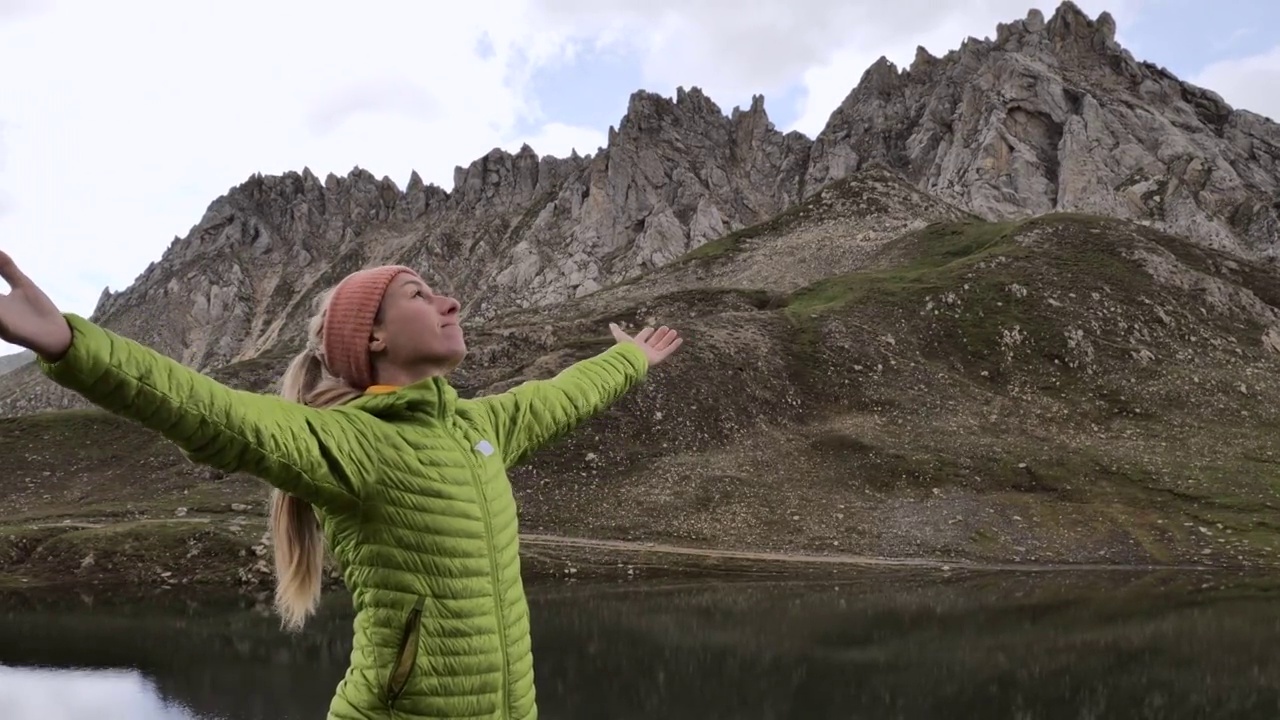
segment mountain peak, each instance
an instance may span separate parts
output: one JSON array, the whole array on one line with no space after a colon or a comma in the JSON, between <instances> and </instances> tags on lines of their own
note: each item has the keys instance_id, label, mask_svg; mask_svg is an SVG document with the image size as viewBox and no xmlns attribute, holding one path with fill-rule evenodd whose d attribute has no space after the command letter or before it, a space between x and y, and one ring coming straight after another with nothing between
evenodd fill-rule
<instances>
[{"instance_id":1,"label":"mountain peak","mask_svg":"<svg viewBox=\"0 0 1280 720\"><path fill-rule=\"evenodd\" d=\"M1040 9L1032 8L1022 20L998 24L994 47L1007 51L1039 51L1058 58L1085 56L1101 58L1125 52L1116 42L1116 22L1109 12L1104 11L1094 20L1073 2L1067 0L1061 3L1047 23Z\"/></svg>"},{"instance_id":2,"label":"mountain peak","mask_svg":"<svg viewBox=\"0 0 1280 720\"><path fill-rule=\"evenodd\" d=\"M872 161L884 162L927 191L989 219L1017 218L1053 211L1086 212L1142 221L1213 246L1249 255L1280 257L1276 239L1277 209L1268 199L1280 191L1280 182L1262 166L1280 159L1280 126L1252 114L1236 112L1217 95L1181 81L1168 71L1136 60L1115 42L1116 24L1109 12L1091 20L1076 4L1064 1L1048 21L1035 9L1023 19L998 25L996 41L970 39L940 59L919 48L909 70L900 71L883 56L870 66L815 140L806 182L806 195Z\"/></svg>"}]
</instances>

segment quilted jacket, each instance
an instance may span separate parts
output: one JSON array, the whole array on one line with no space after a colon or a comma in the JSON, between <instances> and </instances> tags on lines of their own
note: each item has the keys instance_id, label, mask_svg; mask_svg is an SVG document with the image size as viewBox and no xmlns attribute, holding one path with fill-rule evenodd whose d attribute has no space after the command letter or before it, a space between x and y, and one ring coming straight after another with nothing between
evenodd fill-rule
<instances>
[{"instance_id":1,"label":"quilted jacket","mask_svg":"<svg viewBox=\"0 0 1280 720\"><path fill-rule=\"evenodd\" d=\"M386 393L368 393L337 409L314 409L273 396L234 390L165 356L68 313L74 343L61 361L41 364L47 376L99 406L163 434L195 461L230 472L247 472L318 507L327 540L355 602L354 644L348 669L330 704L329 720L484 718L496 720L532 720L537 717L527 604L520 573L516 505L506 470L531 452L600 411L644 378L648 363L641 348L621 343L546 380L531 381L502 394L463 400L443 378L430 378Z\"/></svg>"}]
</instances>

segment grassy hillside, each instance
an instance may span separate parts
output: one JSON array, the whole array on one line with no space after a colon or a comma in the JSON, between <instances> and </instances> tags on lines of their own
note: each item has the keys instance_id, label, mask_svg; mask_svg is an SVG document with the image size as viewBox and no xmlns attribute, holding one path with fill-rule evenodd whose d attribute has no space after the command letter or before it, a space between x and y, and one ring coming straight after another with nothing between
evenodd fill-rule
<instances>
[{"instance_id":1,"label":"grassy hillside","mask_svg":"<svg viewBox=\"0 0 1280 720\"><path fill-rule=\"evenodd\" d=\"M470 331L474 357L455 379L463 393L498 391L531 377L543 377L608 345L607 322L673 324L687 336L686 347L644 387L514 474L525 530L532 532L701 547L1019 562L1256 565L1280 561L1280 430L1279 272L1130 223L1065 214L992 225L956 214L888 236L868 234L866 203L832 203L830 193L787 219L704 250L648 277L555 308L522 311ZM87 410L0 421L0 456L12 461L0 483L0 569L16 582L65 578L167 582L232 577L256 587L266 578L261 523L265 489L253 479L208 473L130 424ZM237 385L265 387L279 358L226 368L218 376ZM816 276L812 248L829 248L828 274ZM801 236L811 251L790 253Z\"/></svg>"},{"instance_id":2,"label":"grassy hillside","mask_svg":"<svg viewBox=\"0 0 1280 720\"><path fill-rule=\"evenodd\" d=\"M1001 225L967 222L932 225L882 245L859 271L834 276L754 306L742 303L688 322L689 352L648 389L598 425L598 432L575 436L520 475L527 524L559 532L733 546L1066 561L1178 562L1275 562L1277 549L1276 356L1270 337L1279 287L1275 273L1130 224L1086 217L1059 216ZM650 308L619 309L612 317L651 315ZM681 321L674 307L660 312L662 321Z\"/></svg>"}]
</instances>

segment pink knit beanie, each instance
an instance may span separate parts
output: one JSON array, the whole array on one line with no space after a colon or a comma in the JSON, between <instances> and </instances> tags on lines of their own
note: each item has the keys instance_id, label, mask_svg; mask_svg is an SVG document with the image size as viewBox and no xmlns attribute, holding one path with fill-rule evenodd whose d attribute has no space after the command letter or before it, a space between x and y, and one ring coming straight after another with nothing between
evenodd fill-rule
<instances>
[{"instance_id":1,"label":"pink knit beanie","mask_svg":"<svg viewBox=\"0 0 1280 720\"><path fill-rule=\"evenodd\" d=\"M399 274L406 273L420 279L418 272L405 266L393 265L365 269L350 274L339 283L330 300L323 324L323 342L324 362L329 372L360 391L373 385L372 368L368 343L377 313L388 285Z\"/></svg>"}]
</instances>

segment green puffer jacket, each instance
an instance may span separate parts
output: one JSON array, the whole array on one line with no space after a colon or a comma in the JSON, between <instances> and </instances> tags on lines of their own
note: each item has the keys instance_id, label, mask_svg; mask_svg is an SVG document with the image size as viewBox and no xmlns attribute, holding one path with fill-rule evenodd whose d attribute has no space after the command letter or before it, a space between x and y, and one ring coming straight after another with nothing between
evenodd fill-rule
<instances>
[{"instance_id":1,"label":"green puffer jacket","mask_svg":"<svg viewBox=\"0 0 1280 720\"><path fill-rule=\"evenodd\" d=\"M113 413L136 420L176 443L192 460L227 471L248 472L315 505L322 513L324 531L355 601L354 645L348 670L331 703L329 720L484 718L496 720L532 720L537 717L527 604L520 573L516 505L506 471L523 457L603 409L644 378L648 361L639 347L623 343L571 367L552 379L528 382L506 393L463 400L444 379L433 378L385 394L367 394L337 409L313 409L272 396L233 390L152 350L69 313L74 342L64 359L41 367L50 378Z\"/></svg>"}]
</instances>

